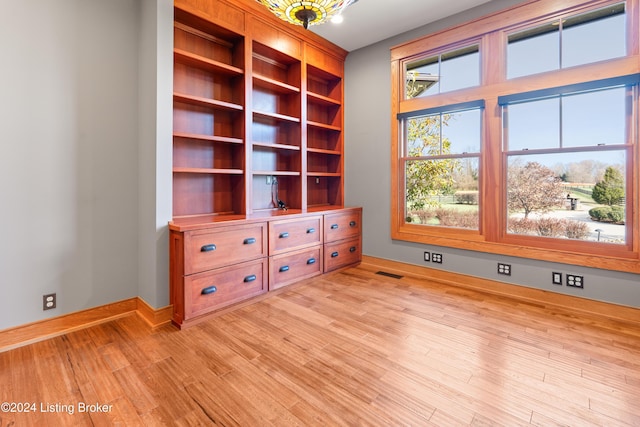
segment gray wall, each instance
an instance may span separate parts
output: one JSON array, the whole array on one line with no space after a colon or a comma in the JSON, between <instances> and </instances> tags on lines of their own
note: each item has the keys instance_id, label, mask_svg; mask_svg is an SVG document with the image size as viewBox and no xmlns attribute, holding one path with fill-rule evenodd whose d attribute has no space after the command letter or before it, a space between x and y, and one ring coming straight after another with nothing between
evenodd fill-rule
<instances>
[{"instance_id":1,"label":"gray wall","mask_svg":"<svg viewBox=\"0 0 640 427\"><path fill-rule=\"evenodd\" d=\"M170 217L171 183L171 96L172 2L167 0L23 0L2 2L0 89L0 224L4 226L0 243L0 329L44 319L141 295L151 305L161 307L168 303L166 222ZM42 294L57 292L57 309L42 311ZM167 64L168 68L159 74L156 69Z\"/></svg>"},{"instance_id":2,"label":"gray wall","mask_svg":"<svg viewBox=\"0 0 640 427\"><path fill-rule=\"evenodd\" d=\"M363 206L363 250L366 255L451 271L474 276L603 301L636 307L640 307L640 275L615 272L565 264L545 262L390 240L390 168L391 164L390 155L391 116L390 99L391 88L390 75L390 47L470 20L522 2L514 0L495 0L490 3L350 53L346 60L345 94L346 200L349 205ZM583 275L585 279L585 289L576 289L551 284L551 272L556 272ZM443 253L442 265L423 261L423 251ZM509 263L512 267L512 276L497 275L497 262Z\"/></svg>"}]
</instances>

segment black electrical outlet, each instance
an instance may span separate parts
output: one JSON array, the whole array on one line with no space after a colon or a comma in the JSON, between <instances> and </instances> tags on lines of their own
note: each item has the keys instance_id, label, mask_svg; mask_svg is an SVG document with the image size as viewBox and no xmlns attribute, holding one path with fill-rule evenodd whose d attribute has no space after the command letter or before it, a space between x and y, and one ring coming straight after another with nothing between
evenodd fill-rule
<instances>
[{"instance_id":1,"label":"black electrical outlet","mask_svg":"<svg viewBox=\"0 0 640 427\"><path fill-rule=\"evenodd\" d=\"M497 272L501 275L505 275L510 276L511 274L511 265L509 264L502 263L498 263Z\"/></svg>"},{"instance_id":2,"label":"black electrical outlet","mask_svg":"<svg viewBox=\"0 0 640 427\"><path fill-rule=\"evenodd\" d=\"M571 287L580 288L584 288L584 277L579 275L566 274L566 286Z\"/></svg>"}]
</instances>

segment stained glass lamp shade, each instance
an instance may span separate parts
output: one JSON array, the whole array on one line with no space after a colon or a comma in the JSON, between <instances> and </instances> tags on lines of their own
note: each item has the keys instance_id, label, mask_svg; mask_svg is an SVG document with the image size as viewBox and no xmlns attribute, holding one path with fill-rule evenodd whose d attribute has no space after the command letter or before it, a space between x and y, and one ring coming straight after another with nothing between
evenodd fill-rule
<instances>
[{"instance_id":1,"label":"stained glass lamp shade","mask_svg":"<svg viewBox=\"0 0 640 427\"><path fill-rule=\"evenodd\" d=\"M310 25L321 24L335 15L340 13L343 9L358 0L312 0L306 1L284 0L256 0L267 8L279 18L296 25L301 25L306 29Z\"/></svg>"}]
</instances>

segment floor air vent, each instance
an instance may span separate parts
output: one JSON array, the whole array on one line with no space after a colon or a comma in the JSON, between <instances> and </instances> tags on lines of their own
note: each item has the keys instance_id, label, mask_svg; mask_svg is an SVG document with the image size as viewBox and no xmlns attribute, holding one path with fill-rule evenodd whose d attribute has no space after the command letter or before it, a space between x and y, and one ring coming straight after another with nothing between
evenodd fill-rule
<instances>
[{"instance_id":1,"label":"floor air vent","mask_svg":"<svg viewBox=\"0 0 640 427\"><path fill-rule=\"evenodd\" d=\"M380 275L392 278L399 279L403 278L404 276L387 272L383 271L379 271L375 273L378 275Z\"/></svg>"}]
</instances>

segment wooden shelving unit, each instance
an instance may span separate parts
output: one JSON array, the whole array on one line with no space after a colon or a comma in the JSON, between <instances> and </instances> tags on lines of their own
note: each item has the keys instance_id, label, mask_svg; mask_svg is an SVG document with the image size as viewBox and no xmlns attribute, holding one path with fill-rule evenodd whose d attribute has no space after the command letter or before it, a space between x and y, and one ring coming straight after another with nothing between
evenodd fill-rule
<instances>
[{"instance_id":1,"label":"wooden shelving unit","mask_svg":"<svg viewBox=\"0 0 640 427\"><path fill-rule=\"evenodd\" d=\"M245 212L245 148L244 143L245 113L245 67L244 60L245 38L241 35L211 23L204 19L176 8L174 34L174 76L173 197L173 218L188 217L196 215L220 215L241 214Z\"/></svg>"},{"instance_id":2,"label":"wooden shelving unit","mask_svg":"<svg viewBox=\"0 0 640 427\"><path fill-rule=\"evenodd\" d=\"M347 52L315 36L282 22L253 0L175 0L174 56L173 219L171 223L171 300L174 307L174 323L183 326L216 309L316 274L352 265L360 260L360 208L345 208L343 194L343 63ZM331 237L324 232L324 220L349 217ZM332 252L326 254L325 240ZM244 267L250 274L243 276Z\"/></svg>"}]
</instances>

